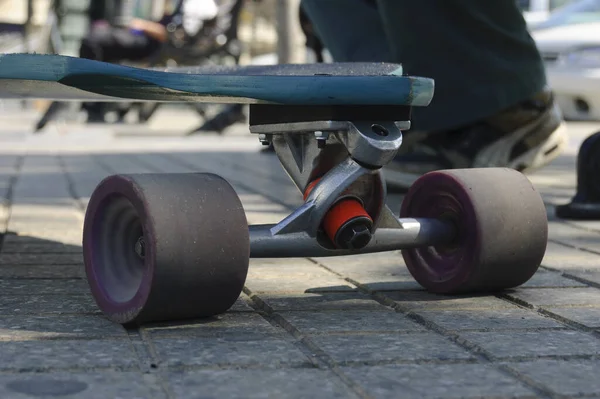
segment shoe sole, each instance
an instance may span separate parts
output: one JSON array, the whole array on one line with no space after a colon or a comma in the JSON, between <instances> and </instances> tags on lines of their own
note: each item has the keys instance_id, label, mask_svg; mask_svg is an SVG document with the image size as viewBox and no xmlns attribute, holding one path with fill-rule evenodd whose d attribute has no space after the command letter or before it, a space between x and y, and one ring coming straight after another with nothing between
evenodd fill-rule
<instances>
[{"instance_id":1,"label":"shoe sole","mask_svg":"<svg viewBox=\"0 0 600 399\"><path fill-rule=\"evenodd\" d=\"M556 104L550 112L550 118L540 118L514 132L507 137L497 141L479 152L473 163L472 168L497 167L508 167L524 173L531 173L543 167L558 157L568 145L567 124L562 120L560 110ZM510 154L515 145L523 140L538 128L540 123L554 120L560 120L558 125L546 139L509 162ZM407 190L421 175L397 171L385 166L381 172L389 189L394 190Z\"/></svg>"}]
</instances>

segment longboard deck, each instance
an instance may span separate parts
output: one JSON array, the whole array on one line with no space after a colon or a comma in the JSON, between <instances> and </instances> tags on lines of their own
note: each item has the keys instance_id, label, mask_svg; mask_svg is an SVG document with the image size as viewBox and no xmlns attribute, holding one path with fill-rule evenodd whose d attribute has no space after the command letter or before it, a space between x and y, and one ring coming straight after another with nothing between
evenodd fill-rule
<instances>
[{"instance_id":1,"label":"longboard deck","mask_svg":"<svg viewBox=\"0 0 600 399\"><path fill-rule=\"evenodd\" d=\"M394 105L427 106L433 98L434 80L420 77L404 76L401 65L384 63L344 63L253 66L175 68L158 70L130 67L66 56L34 54L2 54L0 58L0 98L41 98L59 100L192 102L227 103L257 103L299 105Z\"/></svg>"}]
</instances>

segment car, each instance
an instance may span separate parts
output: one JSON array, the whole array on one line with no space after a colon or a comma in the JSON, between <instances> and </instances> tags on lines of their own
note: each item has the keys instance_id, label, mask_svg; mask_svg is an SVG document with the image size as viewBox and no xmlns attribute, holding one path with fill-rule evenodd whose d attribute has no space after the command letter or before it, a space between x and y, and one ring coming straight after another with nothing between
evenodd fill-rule
<instances>
[{"instance_id":1,"label":"car","mask_svg":"<svg viewBox=\"0 0 600 399\"><path fill-rule=\"evenodd\" d=\"M530 29L532 35L544 61L548 82L555 93L556 99L566 120L577 120L600 121L600 0L579 0L561 7L552 13L549 18Z\"/></svg>"},{"instance_id":2,"label":"car","mask_svg":"<svg viewBox=\"0 0 600 399\"><path fill-rule=\"evenodd\" d=\"M573 0L517 0L517 4L525 19L529 28L533 28L538 24L546 20L553 10L571 2Z\"/></svg>"}]
</instances>

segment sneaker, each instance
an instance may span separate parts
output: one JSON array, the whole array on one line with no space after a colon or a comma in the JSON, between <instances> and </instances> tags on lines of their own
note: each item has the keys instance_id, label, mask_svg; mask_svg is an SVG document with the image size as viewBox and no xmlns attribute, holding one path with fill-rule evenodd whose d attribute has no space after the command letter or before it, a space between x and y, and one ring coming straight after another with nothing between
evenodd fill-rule
<instances>
[{"instance_id":1,"label":"sneaker","mask_svg":"<svg viewBox=\"0 0 600 399\"><path fill-rule=\"evenodd\" d=\"M427 172L443 169L495 167L509 167L525 173L531 172L544 166L559 156L567 144L566 126L561 113L550 91L543 91L530 99L502 111L497 114L468 126L447 131L432 132L425 134L417 132L407 134L419 137L419 141L400 151L394 160L384 168L384 177L389 187L408 189L416 179Z\"/></svg>"}]
</instances>

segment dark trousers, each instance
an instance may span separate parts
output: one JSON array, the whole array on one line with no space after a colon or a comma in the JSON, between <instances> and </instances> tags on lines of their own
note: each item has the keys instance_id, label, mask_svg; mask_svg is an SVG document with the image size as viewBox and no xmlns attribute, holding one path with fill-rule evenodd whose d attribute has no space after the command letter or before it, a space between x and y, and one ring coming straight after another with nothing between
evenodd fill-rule
<instances>
[{"instance_id":1,"label":"dark trousers","mask_svg":"<svg viewBox=\"0 0 600 399\"><path fill-rule=\"evenodd\" d=\"M533 96L546 85L544 65L515 0L302 0L302 5L320 39L336 61L400 62L406 74L428 77L435 79L435 94L429 107L415 107L412 114L413 130L436 130L451 129L483 119Z\"/></svg>"}]
</instances>

